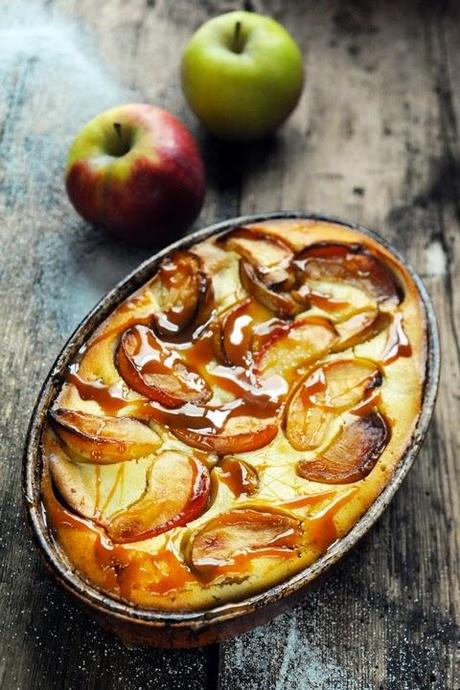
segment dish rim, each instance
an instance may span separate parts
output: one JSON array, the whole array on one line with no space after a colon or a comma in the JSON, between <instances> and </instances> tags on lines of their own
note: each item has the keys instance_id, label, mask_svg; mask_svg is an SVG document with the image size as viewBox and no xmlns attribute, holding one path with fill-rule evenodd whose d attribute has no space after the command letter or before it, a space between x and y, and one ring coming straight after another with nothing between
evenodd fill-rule
<instances>
[{"instance_id":1,"label":"dish rim","mask_svg":"<svg viewBox=\"0 0 460 690\"><path fill-rule=\"evenodd\" d=\"M239 216L215 223L179 239L153 255L138 266L106 293L78 325L62 349L51 368L40 391L31 416L24 449L22 485L28 520L34 539L45 562L61 585L83 603L118 620L158 628L185 629L199 632L201 628L230 621L252 610L273 606L307 586L349 552L374 524L389 504L416 458L427 432L435 404L440 374L440 349L438 328L432 302L421 279L412 267L393 246L376 232L356 223L331 215L298 211L277 211ZM41 499L42 460L40 450L41 436L47 412L64 380L67 367L91 334L113 310L153 275L161 259L175 249L186 248L213 235L239 225L276 220L292 219L320 221L338 224L357 231L372 238L393 254L409 273L416 286L425 312L427 335L427 358L421 410L412 438L391 479L369 508L345 536L337 541L316 561L298 573L267 589L240 600L197 611L179 611L175 612L141 608L109 596L91 584L71 568L49 532Z\"/></svg>"}]
</instances>

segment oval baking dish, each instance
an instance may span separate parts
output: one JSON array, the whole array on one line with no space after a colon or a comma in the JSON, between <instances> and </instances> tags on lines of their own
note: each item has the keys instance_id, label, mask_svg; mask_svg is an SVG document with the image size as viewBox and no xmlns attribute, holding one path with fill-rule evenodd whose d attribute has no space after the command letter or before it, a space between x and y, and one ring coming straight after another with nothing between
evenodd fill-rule
<instances>
[{"instance_id":1,"label":"oval baking dish","mask_svg":"<svg viewBox=\"0 0 460 690\"><path fill-rule=\"evenodd\" d=\"M278 212L230 219L187 236L149 259L106 295L71 336L46 379L31 419L25 450L23 486L30 525L41 555L57 580L82 602L100 623L131 644L183 647L212 643L259 625L301 597L303 590L355 545L386 508L418 453L432 416L438 384L440 359L437 329L431 302L419 277L391 246L371 230L331 217L293 212ZM134 399L118 396L112 417L104 417L105 431L100 431L101 415L97 397L84 390L77 369L86 350L113 333L113 324L118 324L112 359ZM106 518L100 508L100 465L105 473L132 458L147 488ZM176 539L170 560L179 552L181 574L187 585L178 595L133 580L132 572L146 572L135 543L150 543L149 567L158 571L164 532ZM86 517L95 522L103 583L114 578L113 590L87 574L83 560L76 562L65 536L72 521L86 525ZM123 321L121 329L116 315L132 310L146 284L163 299L164 312ZM211 413L203 430L190 416L224 410L235 428L248 418L251 433L220 432ZM169 515L170 503L150 489L152 481L166 491L193 491L193 500ZM90 477L95 462L96 506L91 509L81 476ZM140 405L120 434L118 406ZM163 291L178 283L191 300L177 308L173 293ZM72 389L91 404L81 413L72 401ZM207 373L227 390L222 400L208 384ZM292 463L281 479L273 459L281 457ZM202 379L204 345L196 352L196 342L206 340L206 374ZM188 332L191 318L196 328L185 340L177 339L177 331ZM240 399L227 393L244 390L242 411L235 413ZM170 466L179 479L176 490L168 476ZM335 512L350 500L351 508L328 514L328 500ZM257 326L248 342L247 322ZM112 503L115 489L108 492L103 505ZM400 358L407 358L396 370L390 366ZM173 368L173 376L166 376L165 362ZM188 369L187 348L195 355ZM348 292L334 292L343 281ZM412 379L412 401L406 391ZM237 291L227 296L233 280ZM362 303L364 293L372 305ZM379 358L372 355L379 344Z\"/></svg>"}]
</instances>

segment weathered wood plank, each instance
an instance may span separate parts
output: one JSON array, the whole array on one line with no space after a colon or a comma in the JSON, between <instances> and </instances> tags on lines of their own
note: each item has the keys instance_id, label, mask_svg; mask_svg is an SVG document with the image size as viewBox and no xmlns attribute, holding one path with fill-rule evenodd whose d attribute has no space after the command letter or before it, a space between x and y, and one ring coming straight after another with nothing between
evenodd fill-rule
<instances>
[{"instance_id":1,"label":"weathered wood plank","mask_svg":"<svg viewBox=\"0 0 460 690\"><path fill-rule=\"evenodd\" d=\"M82 122L105 107L129 100L157 101L183 118L200 137L208 168L208 195L197 226L241 212L302 208L342 215L379 229L399 246L425 278L439 315L444 353L444 371L436 417L423 452L385 517L315 592L308 593L303 604L262 629L222 645L220 653L220 690L362 690L380 688L387 690L458 690L460 678L454 662L459 616L459 521L458 411L460 299L455 287L459 274L460 174L457 120L460 112L460 13L455 4L325 0L321 3L300 3L293 0L257 0L243 4L279 18L297 37L306 55L307 87L298 110L279 136L264 144L240 148L215 144L199 129L186 107L176 79L181 49L194 28L209 16L236 7L232 2L121 0L55 0L21 5L5 1L0 6L0 203L2 250L0 258L3 290L0 372L3 400L0 488L1 534L0 588L1 626L0 686L6 689L53 688L211 688L217 686L217 649L177 652L127 650L97 626L55 586L39 564L25 529L20 497L20 457L28 419L41 382L67 336L96 300L145 255L90 229L76 218L63 193L62 170L68 144Z\"/></svg>"}]
</instances>

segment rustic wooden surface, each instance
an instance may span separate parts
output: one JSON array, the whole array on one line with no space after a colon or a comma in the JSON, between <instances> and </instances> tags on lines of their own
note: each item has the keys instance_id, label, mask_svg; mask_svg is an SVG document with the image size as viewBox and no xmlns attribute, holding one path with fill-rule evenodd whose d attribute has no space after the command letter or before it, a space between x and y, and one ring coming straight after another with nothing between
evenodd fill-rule
<instances>
[{"instance_id":1,"label":"rustic wooden surface","mask_svg":"<svg viewBox=\"0 0 460 690\"><path fill-rule=\"evenodd\" d=\"M0 573L1 646L0 685L6 690L90 689L299 690L459 690L460 672L454 661L459 638L459 482L460 174L460 4L401 2L260 0L244 6L271 14L290 29L304 50L307 75L306 89L296 113L276 138L261 145L240 148L217 145L200 131L186 107L178 85L178 65L182 47L195 28L209 16L244 5L231 1L145 0L47 0L25 3L2 0L0 7L0 188L2 304L0 338L2 407ZM64 194L62 173L67 147L81 123L107 106L134 100L158 102L182 117L200 137L208 169L208 195L196 227L234 214L279 209L307 209L341 215L378 229L399 247L424 277L438 313L443 349L443 375L435 419L420 457L385 516L364 540L303 603L265 627L219 646L191 651L129 650L97 627L47 576L37 557L26 529L20 491L21 453L28 420L42 380L67 337L100 296L146 255L93 230L75 216Z\"/></svg>"}]
</instances>

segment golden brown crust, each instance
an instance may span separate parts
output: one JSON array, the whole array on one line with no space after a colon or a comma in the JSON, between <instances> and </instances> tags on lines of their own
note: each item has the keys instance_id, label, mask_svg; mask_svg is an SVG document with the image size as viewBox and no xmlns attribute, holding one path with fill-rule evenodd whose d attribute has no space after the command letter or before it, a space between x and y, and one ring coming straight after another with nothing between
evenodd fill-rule
<instances>
[{"instance_id":1,"label":"golden brown crust","mask_svg":"<svg viewBox=\"0 0 460 690\"><path fill-rule=\"evenodd\" d=\"M122 333L135 324L154 328L153 315L161 308L149 283L114 311L90 339L78 365L74 366L53 407L98 416L131 417L151 426L160 439L160 448L148 447L152 454L140 457L138 444L132 458L126 458L122 447L115 450L110 463L120 457L124 462L93 467L90 453L70 457L50 426L44 434L43 500L49 523L72 566L94 585L138 606L167 610L194 610L241 598L267 588L308 566L336 540L344 536L376 499L392 475L410 442L421 407L426 359L426 327L424 309L416 287L407 269L374 239L335 223L294 219L256 223L246 229L289 247L293 256L317 243L360 245L356 252L377 258L402 289L404 300L380 300L357 284L342 284L327 260L321 280L307 281L298 266L294 271L290 251L281 252L282 270L268 262L256 269L268 295L276 290L303 305L295 316L276 313L276 299L269 325L252 320L253 335L244 330L244 350L238 352L236 339L231 348L240 366L229 366L216 352L213 325L229 307L255 298L240 281L239 261L254 261L258 249L233 243L226 249L212 238L190 248L201 260L203 275L212 277L214 308L210 323L200 325L193 347L187 342L170 344L186 366L204 377L213 392L213 398L202 405L203 420L190 429L191 419L153 406L122 379L116 365L116 352ZM165 450L190 456L211 475L211 491L208 499L197 484L192 494L201 501L198 513L190 512L190 521L131 544L111 542L103 525L147 496L150 467ZM374 362L381 375L348 396L352 405L342 404L348 397L347 381L336 376L333 382L310 374L328 363L353 360ZM334 334L315 357L300 358L293 333L301 333L305 320L316 325L328 322L325 332ZM349 427L362 434L375 433L361 444L368 456L342 464L340 446ZM323 420L322 434L298 433L291 426L305 410L306 420ZM251 491L235 490L235 477L228 475L232 466L254 473ZM289 430L286 436L286 407L296 391ZM239 395L246 401L238 417L232 410ZM199 553L200 567L195 567L187 554ZM93 439L80 438L81 445L91 451ZM250 313L243 310L240 325L250 323ZM225 417L223 426L213 427L217 415ZM239 433L225 437L225 424ZM234 462L218 462L220 455L232 456ZM234 513L228 525L221 526L223 516ZM351 324L346 320L358 314L365 315ZM256 378L256 383L245 373L243 364ZM219 564L215 559L224 552L226 561ZM269 427L271 433L262 437L259 430ZM349 367L333 366L334 371L347 371ZM269 245L263 251L272 261ZM220 526L218 531L208 529L208 524ZM209 443L214 433L220 441ZM271 362L266 373L262 362ZM260 314L271 308L264 303ZM238 435L246 442L239 448ZM286 342L288 349L275 349Z\"/></svg>"}]
</instances>

